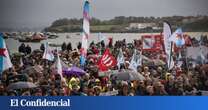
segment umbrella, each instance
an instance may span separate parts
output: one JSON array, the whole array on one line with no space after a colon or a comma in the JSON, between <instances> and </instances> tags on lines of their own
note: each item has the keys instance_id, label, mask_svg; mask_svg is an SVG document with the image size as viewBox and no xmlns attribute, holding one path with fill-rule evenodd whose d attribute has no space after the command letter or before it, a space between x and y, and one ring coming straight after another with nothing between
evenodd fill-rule
<instances>
[{"instance_id":1,"label":"umbrella","mask_svg":"<svg viewBox=\"0 0 208 110\"><path fill-rule=\"evenodd\" d=\"M24 53L19 52L21 53L17 52L12 54L14 56L20 57L24 55Z\"/></svg>"},{"instance_id":2,"label":"umbrella","mask_svg":"<svg viewBox=\"0 0 208 110\"><path fill-rule=\"evenodd\" d=\"M153 60L154 64L157 65L165 65L165 62L159 59L155 59L157 60Z\"/></svg>"},{"instance_id":3,"label":"umbrella","mask_svg":"<svg viewBox=\"0 0 208 110\"><path fill-rule=\"evenodd\" d=\"M24 82L20 81L22 82L18 82L10 84L7 88L8 90L17 89L30 88L34 88L38 86L33 83L29 82Z\"/></svg>"},{"instance_id":4,"label":"umbrella","mask_svg":"<svg viewBox=\"0 0 208 110\"><path fill-rule=\"evenodd\" d=\"M42 66L38 65L37 66L33 66L29 67L24 70L23 69L23 73L29 73L27 74L34 73L41 73L43 70Z\"/></svg>"},{"instance_id":5,"label":"umbrella","mask_svg":"<svg viewBox=\"0 0 208 110\"><path fill-rule=\"evenodd\" d=\"M113 78L116 78L118 80L131 80L129 81L138 80L144 80L145 79L144 76L143 76L139 73L132 71L122 71L120 72L119 72L113 75Z\"/></svg>"},{"instance_id":6,"label":"umbrella","mask_svg":"<svg viewBox=\"0 0 208 110\"><path fill-rule=\"evenodd\" d=\"M75 66L72 67L68 69L63 70L63 72L64 74L69 76L72 75L76 75L80 76L85 74L86 72L80 68L79 68Z\"/></svg>"}]
</instances>

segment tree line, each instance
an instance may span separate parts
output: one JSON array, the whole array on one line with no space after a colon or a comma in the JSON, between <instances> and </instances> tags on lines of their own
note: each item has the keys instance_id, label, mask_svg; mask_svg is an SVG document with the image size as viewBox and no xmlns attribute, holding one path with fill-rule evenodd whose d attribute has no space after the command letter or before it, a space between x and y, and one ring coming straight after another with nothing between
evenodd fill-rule
<instances>
[{"instance_id":1,"label":"tree line","mask_svg":"<svg viewBox=\"0 0 208 110\"><path fill-rule=\"evenodd\" d=\"M131 16L127 17L123 16L117 16L112 19L108 20L101 20L97 18L91 18L90 23L91 26L108 25L120 25L127 26L131 23L155 23L160 27L162 27L163 23L163 21L169 21L170 24L174 27L176 27L181 26L189 29L186 29L190 31L193 30L188 28L192 28L194 29L197 27L198 30L205 28L207 28L207 26L201 25L203 26L197 25L201 23L204 24L204 23L206 24L208 20L208 16L179 16L161 17L152 17L154 16L146 17L137 17ZM74 32L80 32L82 29L82 24L83 20L81 17L80 19L76 18L69 19L67 18L63 18L55 21L48 27L43 30L46 31L55 31ZM187 27L188 26L190 27Z\"/></svg>"}]
</instances>

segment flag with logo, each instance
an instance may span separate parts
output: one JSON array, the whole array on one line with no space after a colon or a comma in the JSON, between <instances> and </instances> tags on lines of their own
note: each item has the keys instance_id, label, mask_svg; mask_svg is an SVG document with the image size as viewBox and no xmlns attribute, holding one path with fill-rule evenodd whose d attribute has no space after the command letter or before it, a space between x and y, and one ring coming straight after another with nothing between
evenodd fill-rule
<instances>
[{"instance_id":1,"label":"flag with logo","mask_svg":"<svg viewBox=\"0 0 208 110\"><path fill-rule=\"evenodd\" d=\"M48 59L46 60L53 61L54 60L54 56L52 51L51 48L50 48L48 43L45 43L45 48L43 56L43 59Z\"/></svg>"},{"instance_id":2,"label":"flag with logo","mask_svg":"<svg viewBox=\"0 0 208 110\"><path fill-rule=\"evenodd\" d=\"M171 40L169 40L171 36L171 28L169 24L170 23L164 22L163 25L163 30L164 40L165 52L167 56L167 63L168 65L167 66L170 71L174 66L174 62L172 57L172 53L173 43L172 45Z\"/></svg>"},{"instance_id":3,"label":"flag with logo","mask_svg":"<svg viewBox=\"0 0 208 110\"><path fill-rule=\"evenodd\" d=\"M121 66L121 65L125 63L124 56L122 50L123 49L120 49L117 57L117 65L119 70Z\"/></svg>"},{"instance_id":4,"label":"flag with logo","mask_svg":"<svg viewBox=\"0 0 208 110\"><path fill-rule=\"evenodd\" d=\"M114 67L116 64L117 63L116 60L112 54L111 54L109 49L106 49L104 53L98 62L99 70L102 71L106 71L110 69L108 68Z\"/></svg>"},{"instance_id":5,"label":"flag with logo","mask_svg":"<svg viewBox=\"0 0 208 110\"><path fill-rule=\"evenodd\" d=\"M6 44L3 38L3 34L1 32L0 34L0 73L4 72L3 71L8 69L12 67L14 65L12 65L8 51L6 47Z\"/></svg>"},{"instance_id":6,"label":"flag with logo","mask_svg":"<svg viewBox=\"0 0 208 110\"><path fill-rule=\"evenodd\" d=\"M134 53L131 60L129 67L131 69L137 72L137 67L142 65L142 56L141 52L138 52L135 48Z\"/></svg>"}]
</instances>

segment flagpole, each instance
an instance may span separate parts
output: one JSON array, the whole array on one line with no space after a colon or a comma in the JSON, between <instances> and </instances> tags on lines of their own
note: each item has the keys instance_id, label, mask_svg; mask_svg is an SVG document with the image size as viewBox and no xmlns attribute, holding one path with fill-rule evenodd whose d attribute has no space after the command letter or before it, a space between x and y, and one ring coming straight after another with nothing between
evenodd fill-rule
<instances>
[{"instance_id":1,"label":"flagpole","mask_svg":"<svg viewBox=\"0 0 208 110\"><path fill-rule=\"evenodd\" d=\"M185 48L186 52L186 57L185 61L186 59L186 65L187 71L189 74L189 67L187 55L188 51L187 52L187 47Z\"/></svg>"},{"instance_id":2,"label":"flagpole","mask_svg":"<svg viewBox=\"0 0 208 110\"><path fill-rule=\"evenodd\" d=\"M168 65L168 71L171 64L172 59L171 61L172 54L172 50L173 44L171 41L171 49L170 47L171 51L170 49L169 61L170 61Z\"/></svg>"}]
</instances>

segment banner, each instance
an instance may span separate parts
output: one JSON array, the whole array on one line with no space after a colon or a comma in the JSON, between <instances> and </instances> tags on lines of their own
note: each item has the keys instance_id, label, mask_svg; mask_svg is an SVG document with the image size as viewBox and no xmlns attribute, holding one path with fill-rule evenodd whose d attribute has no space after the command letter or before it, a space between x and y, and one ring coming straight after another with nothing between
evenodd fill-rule
<instances>
[{"instance_id":1,"label":"banner","mask_svg":"<svg viewBox=\"0 0 208 110\"><path fill-rule=\"evenodd\" d=\"M161 40L162 39L161 35L144 35L146 36L142 36L142 50L145 51L160 51L162 49Z\"/></svg>"},{"instance_id":2,"label":"banner","mask_svg":"<svg viewBox=\"0 0 208 110\"><path fill-rule=\"evenodd\" d=\"M208 47L202 46L198 46L200 47L187 47L187 58L192 59L196 61L202 62L200 60L202 59L207 60L208 52ZM205 58L202 58L203 57Z\"/></svg>"},{"instance_id":3,"label":"banner","mask_svg":"<svg viewBox=\"0 0 208 110\"><path fill-rule=\"evenodd\" d=\"M148 96L128 97L121 97L117 96L117 97L112 96L104 97L71 97L67 96L55 97L33 97L24 96L20 97L0 97L1 109L2 110L90 110L130 110L128 109L135 110L207 110L207 103L208 97L204 97L190 96L185 97L181 96L182 97L170 96L156 96L152 97Z\"/></svg>"}]
</instances>

